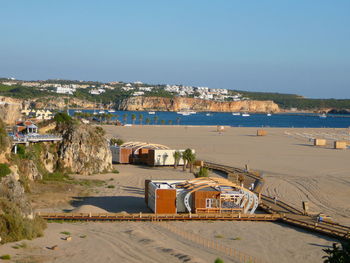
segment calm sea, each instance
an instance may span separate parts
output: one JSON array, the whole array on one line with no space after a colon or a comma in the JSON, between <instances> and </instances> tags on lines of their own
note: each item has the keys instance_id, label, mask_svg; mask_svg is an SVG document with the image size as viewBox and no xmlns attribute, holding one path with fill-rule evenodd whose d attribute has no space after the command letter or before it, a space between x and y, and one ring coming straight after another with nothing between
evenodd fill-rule
<instances>
[{"instance_id":1,"label":"calm sea","mask_svg":"<svg viewBox=\"0 0 350 263\"><path fill-rule=\"evenodd\" d=\"M132 114L136 114L136 119L135 124L140 124L139 116L143 115L142 123L146 125L146 119L150 118L150 125L158 124L162 124L162 120L166 121L164 125L169 125L169 120L171 124L188 125L219 125L245 127L297 127L301 128L305 127L316 128L324 127L331 128L346 128L350 127L350 116L340 115L329 115L325 118L320 118L320 116L316 114L272 114L272 116L268 116L265 114L252 114L248 117L238 116L233 116L232 113L213 113L201 112L187 116L180 115L175 112L155 112L155 114L150 114L146 112L139 111L135 112L131 111L117 111L114 113L110 113L114 115L113 120L117 119L122 122L124 114L127 114L127 123L132 124L133 123L131 118ZM70 115L74 114L74 110L70 110ZM91 110L84 110L84 112L94 112Z\"/></svg>"}]
</instances>

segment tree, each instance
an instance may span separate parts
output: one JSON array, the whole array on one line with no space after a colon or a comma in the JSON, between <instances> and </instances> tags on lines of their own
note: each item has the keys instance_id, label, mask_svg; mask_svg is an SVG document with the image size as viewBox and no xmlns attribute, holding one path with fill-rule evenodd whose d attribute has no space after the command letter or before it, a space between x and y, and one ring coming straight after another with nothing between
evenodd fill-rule
<instances>
[{"instance_id":1,"label":"tree","mask_svg":"<svg viewBox=\"0 0 350 263\"><path fill-rule=\"evenodd\" d=\"M158 116L155 116L154 119L154 124L157 124L158 120Z\"/></svg>"},{"instance_id":2,"label":"tree","mask_svg":"<svg viewBox=\"0 0 350 263\"><path fill-rule=\"evenodd\" d=\"M325 251L327 255L322 257L325 259L324 262L325 263L345 263L350 262L350 241L348 241L346 242L341 244L339 247L337 243L333 243L332 249L328 248L329 249L323 249L324 253Z\"/></svg>"},{"instance_id":3,"label":"tree","mask_svg":"<svg viewBox=\"0 0 350 263\"><path fill-rule=\"evenodd\" d=\"M143 119L143 115L141 114L140 113L139 118L140 125L142 125Z\"/></svg>"},{"instance_id":4,"label":"tree","mask_svg":"<svg viewBox=\"0 0 350 263\"><path fill-rule=\"evenodd\" d=\"M161 124L164 125L165 124L165 120L161 120Z\"/></svg>"},{"instance_id":5,"label":"tree","mask_svg":"<svg viewBox=\"0 0 350 263\"><path fill-rule=\"evenodd\" d=\"M216 263L224 263L224 261L222 259L218 258L213 262Z\"/></svg>"},{"instance_id":6,"label":"tree","mask_svg":"<svg viewBox=\"0 0 350 263\"><path fill-rule=\"evenodd\" d=\"M123 115L123 120L124 124L126 124L128 115L129 114L125 113Z\"/></svg>"},{"instance_id":7,"label":"tree","mask_svg":"<svg viewBox=\"0 0 350 263\"><path fill-rule=\"evenodd\" d=\"M113 114L109 113L108 113L104 116L106 117L107 123L109 123L113 116Z\"/></svg>"},{"instance_id":8,"label":"tree","mask_svg":"<svg viewBox=\"0 0 350 263\"><path fill-rule=\"evenodd\" d=\"M185 155L187 162L190 166L190 172L193 173L193 163L195 162L196 158L195 154L193 153L191 149L190 150L189 148L185 150Z\"/></svg>"},{"instance_id":9,"label":"tree","mask_svg":"<svg viewBox=\"0 0 350 263\"><path fill-rule=\"evenodd\" d=\"M133 113L131 116L131 118L134 126L136 118L136 114Z\"/></svg>"},{"instance_id":10,"label":"tree","mask_svg":"<svg viewBox=\"0 0 350 263\"><path fill-rule=\"evenodd\" d=\"M151 121L149 117L147 118L146 119L146 124L149 125Z\"/></svg>"},{"instance_id":11,"label":"tree","mask_svg":"<svg viewBox=\"0 0 350 263\"><path fill-rule=\"evenodd\" d=\"M181 153L179 151L175 151L173 155L174 159L174 168L176 169L178 165L181 158Z\"/></svg>"},{"instance_id":12,"label":"tree","mask_svg":"<svg viewBox=\"0 0 350 263\"><path fill-rule=\"evenodd\" d=\"M168 120L168 124L171 125L172 125L172 120Z\"/></svg>"},{"instance_id":13,"label":"tree","mask_svg":"<svg viewBox=\"0 0 350 263\"><path fill-rule=\"evenodd\" d=\"M186 152L182 152L181 155L181 157L183 161L183 171L187 170L186 169L187 155L187 153Z\"/></svg>"}]
</instances>

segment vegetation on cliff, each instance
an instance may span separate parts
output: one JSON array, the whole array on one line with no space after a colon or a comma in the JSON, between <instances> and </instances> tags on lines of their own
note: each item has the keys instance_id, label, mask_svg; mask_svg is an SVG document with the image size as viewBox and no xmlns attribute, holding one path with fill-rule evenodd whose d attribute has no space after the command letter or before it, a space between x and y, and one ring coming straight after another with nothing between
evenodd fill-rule
<instances>
[{"instance_id":1,"label":"vegetation on cliff","mask_svg":"<svg viewBox=\"0 0 350 263\"><path fill-rule=\"evenodd\" d=\"M235 91L238 92L245 96L255 100L272 100L282 108L285 109L296 108L301 110L320 109L328 108L341 109L350 109L350 99L315 99L305 98L301 96L294 94L269 93L265 92L255 92L239 91Z\"/></svg>"}]
</instances>

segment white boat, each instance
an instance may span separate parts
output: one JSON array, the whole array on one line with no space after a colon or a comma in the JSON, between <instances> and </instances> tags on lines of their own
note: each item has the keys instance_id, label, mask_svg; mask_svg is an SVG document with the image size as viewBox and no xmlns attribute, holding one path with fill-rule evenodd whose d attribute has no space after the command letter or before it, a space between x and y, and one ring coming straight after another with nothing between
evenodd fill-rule
<instances>
[{"instance_id":1,"label":"white boat","mask_svg":"<svg viewBox=\"0 0 350 263\"><path fill-rule=\"evenodd\" d=\"M198 112L192 111L188 113L192 114L196 114Z\"/></svg>"},{"instance_id":2,"label":"white boat","mask_svg":"<svg viewBox=\"0 0 350 263\"><path fill-rule=\"evenodd\" d=\"M115 113L115 110L111 109L107 111L110 113Z\"/></svg>"},{"instance_id":3,"label":"white boat","mask_svg":"<svg viewBox=\"0 0 350 263\"><path fill-rule=\"evenodd\" d=\"M176 113L184 116L188 116L192 113L188 111L181 111Z\"/></svg>"},{"instance_id":4,"label":"white boat","mask_svg":"<svg viewBox=\"0 0 350 263\"><path fill-rule=\"evenodd\" d=\"M232 115L235 116L239 116L242 115L238 112L233 112Z\"/></svg>"},{"instance_id":5,"label":"white boat","mask_svg":"<svg viewBox=\"0 0 350 263\"><path fill-rule=\"evenodd\" d=\"M272 114L271 113L267 113L267 116L272 116Z\"/></svg>"},{"instance_id":6,"label":"white boat","mask_svg":"<svg viewBox=\"0 0 350 263\"><path fill-rule=\"evenodd\" d=\"M206 113L206 116L212 116L212 114L210 113Z\"/></svg>"},{"instance_id":7,"label":"white boat","mask_svg":"<svg viewBox=\"0 0 350 263\"><path fill-rule=\"evenodd\" d=\"M327 118L327 116L324 112L323 114L319 115L320 118Z\"/></svg>"},{"instance_id":8,"label":"white boat","mask_svg":"<svg viewBox=\"0 0 350 263\"><path fill-rule=\"evenodd\" d=\"M156 113L154 111L150 111L149 113L148 111L148 114L153 115Z\"/></svg>"},{"instance_id":9,"label":"white boat","mask_svg":"<svg viewBox=\"0 0 350 263\"><path fill-rule=\"evenodd\" d=\"M99 113L100 114L104 114L106 112L104 110L100 110Z\"/></svg>"},{"instance_id":10,"label":"white boat","mask_svg":"<svg viewBox=\"0 0 350 263\"><path fill-rule=\"evenodd\" d=\"M79 110L75 110L76 113L81 113L83 111Z\"/></svg>"},{"instance_id":11,"label":"white boat","mask_svg":"<svg viewBox=\"0 0 350 263\"><path fill-rule=\"evenodd\" d=\"M240 116L245 117L249 117L251 115L248 113L242 113L242 115Z\"/></svg>"}]
</instances>

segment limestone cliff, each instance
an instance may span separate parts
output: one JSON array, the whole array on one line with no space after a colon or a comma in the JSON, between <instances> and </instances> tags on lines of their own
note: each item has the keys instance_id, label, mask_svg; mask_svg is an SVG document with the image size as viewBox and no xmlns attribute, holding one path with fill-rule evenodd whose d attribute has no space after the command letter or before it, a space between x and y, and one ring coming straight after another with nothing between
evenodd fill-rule
<instances>
[{"instance_id":1,"label":"limestone cliff","mask_svg":"<svg viewBox=\"0 0 350 263\"><path fill-rule=\"evenodd\" d=\"M112 167L112 156L107 141L104 136L103 128L86 125L71 125L62 131L63 138L58 151L58 161L59 167L67 170L72 173L87 174L101 173L104 172L111 171Z\"/></svg>"},{"instance_id":2,"label":"limestone cliff","mask_svg":"<svg viewBox=\"0 0 350 263\"><path fill-rule=\"evenodd\" d=\"M66 107L69 100L69 107L88 108L94 108L94 103L89 101L70 97L64 97L50 96L52 97L38 98L34 99L31 101L31 105L39 109L47 108L52 109L62 109Z\"/></svg>"},{"instance_id":3,"label":"limestone cliff","mask_svg":"<svg viewBox=\"0 0 350 263\"><path fill-rule=\"evenodd\" d=\"M133 97L118 101L117 106L118 110L141 111L178 111L187 110L202 111L225 112L235 112L239 111L258 112L278 112L279 108L277 104L272 101L261 101L251 100L227 102L221 102L190 98L178 97L173 98L153 97L143 97L139 96L137 97Z\"/></svg>"},{"instance_id":4,"label":"limestone cliff","mask_svg":"<svg viewBox=\"0 0 350 263\"><path fill-rule=\"evenodd\" d=\"M11 124L12 126L15 122L15 121L21 118L21 114L22 104L20 100L18 100L6 97L0 96L0 118L7 124Z\"/></svg>"}]
</instances>

